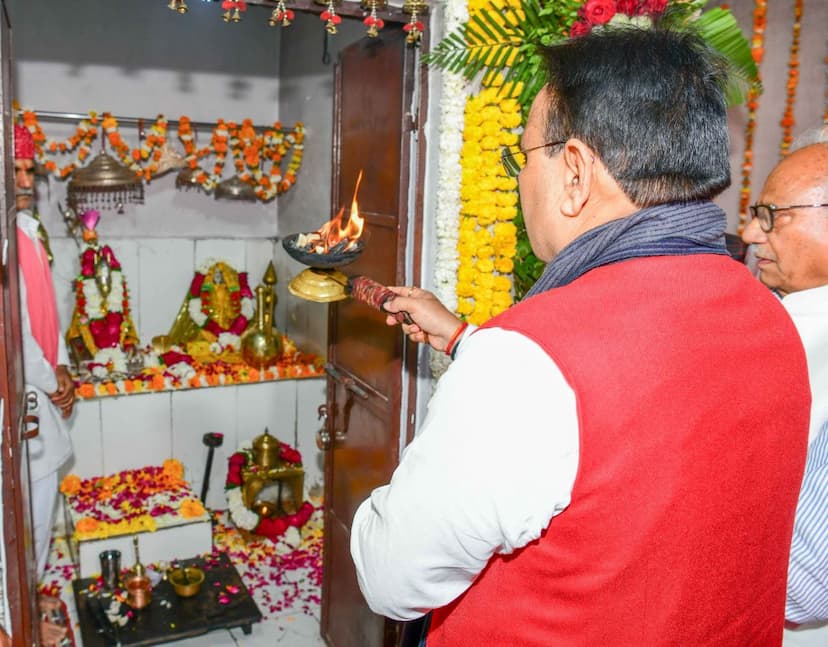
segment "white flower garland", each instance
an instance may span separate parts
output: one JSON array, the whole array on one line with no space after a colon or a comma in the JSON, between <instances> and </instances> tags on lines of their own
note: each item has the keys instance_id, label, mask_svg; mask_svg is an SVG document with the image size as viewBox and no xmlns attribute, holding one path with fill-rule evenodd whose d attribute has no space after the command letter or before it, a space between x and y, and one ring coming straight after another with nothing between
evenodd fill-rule
<instances>
[{"instance_id":1,"label":"white flower garland","mask_svg":"<svg viewBox=\"0 0 828 647\"><path fill-rule=\"evenodd\" d=\"M246 530L251 531L257 526L260 520L259 515L248 508L244 505L241 486L227 491L228 507L233 523L238 527Z\"/></svg>"},{"instance_id":2,"label":"white flower garland","mask_svg":"<svg viewBox=\"0 0 828 647\"><path fill-rule=\"evenodd\" d=\"M94 278L84 278L82 282L82 289L85 302L84 312L79 314L93 320L102 318L107 312L123 312L124 290L123 276L121 270L111 270L111 287L105 301L101 298L100 291Z\"/></svg>"},{"instance_id":3,"label":"white flower garland","mask_svg":"<svg viewBox=\"0 0 828 647\"><path fill-rule=\"evenodd\" d=\"M92 363L93 364L92 371L93 376L99 378L106 378L112 373L127 373L126 354L118 347L101 349L96 353Z\"/></svg>"},{"instance_id":4,"label":"white flower garland","mask_svg":"<svg viewBox=\"0 0 828 647\"><path fill-rule=\"evenodd\" d=\"M222 332L218 337L217 342L211 343L210 350L216 354L221 354L224 350L237 351L241 349L240 336L229 332ZM188 311L191 318L200 328L204 326L208 319L207 315L203 312L203 304L200 295L196 297L189 296ZM250 297L242 297L240 301L240 314L250 322L255 314L256 300ZM229 265L225 262L212 257L206 259L197 269L197 273L202 274L206 277L207 273L212 266L220 262Z\"/></svg>"},{"instance_id":5,"label":"white flower garland","mask_svg":"<svg viewBox=\"0 0 828 647\"><path fill-rule=\"evenodd\" d=\"M438 299L451 310L456 310L457 303L456 288L458 261L457 248L460 212L460 182L461 171L460 156L463 143L464 111L468 85L460 74L442 70L441 76L440 125L438 169L435 222L436 236L436 248L433 279L434 292ZM466 0L448 0L444 5L444 33L450 33L468 19L468 10ZM448 367L449 359L442 353L431 353L430 362L433 375L438 378Z\"/></svg>"}]
</instances>

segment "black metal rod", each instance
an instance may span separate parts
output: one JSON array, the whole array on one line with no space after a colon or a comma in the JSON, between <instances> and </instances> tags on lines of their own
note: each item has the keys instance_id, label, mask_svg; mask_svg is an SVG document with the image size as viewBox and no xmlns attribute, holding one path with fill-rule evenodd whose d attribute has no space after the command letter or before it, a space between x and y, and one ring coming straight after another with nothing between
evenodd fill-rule
<instances>
[{"instance_id":1,"label":"black metal rod","mask_svg":"<svg viewBox=\"0 0 828 647\"><path fill-rule=\"evenodd\" d=\"M34 110L33 112L38 119L42 121L63 122L77 122L89 118L89 114L67 112ZM151 125L155 123L155 119L151 118L116 116L112 115L119 125ZM215 128L216 123L190 120L190 123L194 129L210 129ZM272 129L272 125L265 126L259 125L254 125L253 128L258 131L263 130ZM180 120L172 119L167 119L168 126L177 126ZM292 127L283 127L281 131L288 132L293 132L296 130ZM104 113L99 113L99 117L102 118Z\"/></svg>"},{"instance_id":2,"label":"black metal rod","mask_svg":"<svg viewBox=\"0 0 828 647\"><path fill-rule=\"evenodd\" d=\"M206 505L206 498L208 490L213 459L215 448L222 445L223 439L223 434L213 432L209 432L203 435L203 444L209 448L205 467L201 493L201 500Z\"/></svg>"}]
</instances>

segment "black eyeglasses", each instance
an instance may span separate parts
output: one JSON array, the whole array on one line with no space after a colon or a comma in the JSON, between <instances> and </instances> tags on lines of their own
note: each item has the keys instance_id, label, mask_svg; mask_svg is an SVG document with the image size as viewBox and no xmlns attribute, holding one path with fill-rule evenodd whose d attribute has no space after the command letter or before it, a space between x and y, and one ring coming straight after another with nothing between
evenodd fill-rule
<instances>
[{"instance_id":1,"label":"black eyeglasses","mask_svg":"<svg viewBox=\"0 0 828 647\"><path fill-rule=\"evenodd\" d=\"M771 204L757 204L749 207L752 219L757 219L761 230L766 233L770 233L774 227L775 214L779 212L797 209L816 208L823 208L828 207L828 203L820 203L822 204L794 205L781 207Z\"/></svg>"},{"instance_id":2,"label":"black eyeglasses","mask_svg":"<svg viewBox=\"0 0 828 647\"><path fill-rule=\"evenodd\" d=\"M501 162L507 174L511 177L516 177L526 165L527 157L527 153L531 151L552 146L558 146L564 144L568 140L550 142L525 149L519 149L503 147L501 153Z\"/></svg>"}]
</instances>

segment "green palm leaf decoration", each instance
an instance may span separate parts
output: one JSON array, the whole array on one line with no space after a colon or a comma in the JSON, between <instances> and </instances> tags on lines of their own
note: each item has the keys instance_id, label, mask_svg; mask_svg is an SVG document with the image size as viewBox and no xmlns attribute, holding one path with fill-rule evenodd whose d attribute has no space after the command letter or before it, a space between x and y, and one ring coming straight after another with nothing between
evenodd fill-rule
<instances>
[{"instance_id":1,"label":"green palm leaf decoration","mask_svg":"<svg viewBox=\"0 0 828 647\"><path fill-rule=\"evenodd\" d=\"M543 61L538 51L538 45L547 45L566 39L569 24L575 19L581 0L562 0L542 4L540 0L524 0L519 11L512 7L499 9L490 3L489 7L472 15L467 22L446 36L425 58L425 62L473 80L482 72L482 84L487 85L496 75L502 75L504 80L503 91L509 96L519 87L518 99L522 105L528 105L544 83Z\"/></svg>"},{"instance_id":2,"label":"green palm leaf decoration","mask_svg":"<svg viewBox=\"0 0 828 647\"><path fill-rule=\"evenodd\" d=\"M507 96L515 96L523 107L524 123L531 103L546 81L542 48L568 39L573 22L582 19L583 0L522 0L519 8L497 6L490 1L488 7L476 12L462 25L447 35L423 60L428 64L461 75L470 82L478 80L487 87L497 75L503 78L502 92ZM730 72L725 96L729 105L737 105L745 101L750 88L759 88L757 68L748 43L730 9L717 8L703 11L709 0L669 0L665 12L656 20L660 26L680 30L693 30L724 57ZM518 246L513 275L516 299L520 299L542 273L545 265L532 254L520 212L515 223L518 227ZM641 19L617 14L609 24L591 27L601 29L640 23Z\"/></svg>"}]
</instances>

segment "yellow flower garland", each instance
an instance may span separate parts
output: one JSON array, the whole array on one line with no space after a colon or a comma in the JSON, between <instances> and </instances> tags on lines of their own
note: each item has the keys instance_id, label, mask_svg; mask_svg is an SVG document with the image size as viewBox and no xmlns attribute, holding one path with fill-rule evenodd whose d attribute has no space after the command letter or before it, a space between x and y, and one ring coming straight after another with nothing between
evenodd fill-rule
<instances>
[{"instance_id":1,"label":"yellow flower garland","mask_svg":"<svg viewBox=\"0 0 828 647\"><path fill-rule=\"evenodd\" d=\"M502 93L503 79L498 76L485 76L482 81L485 87L480 93L467 99L464 115L463 147L461 153L461 201L458 240L457 300L457 314L471 323L479 325L510 307L513 302L513 273L517 242L517 229L513 221L517 215L517 179L506 176L500 162L501 147L516 145L520 139L516 131L522 124L521 108L516 99L522 88L519 84L511 88L508 96ZM521 12L521 0L468 0L469 17L483 9L511 7Z\"/></svg>"},{"instance_id":2,"label":"yellow flower garland","mask_svg":"<svg viewBox=\"0 0 828 647\"><path fill-rule=\"evenodd\" d=\"M513 222L517 214L517 180L505 175L500 162L501 147L517 145L519 136L513 131L521 125L521 111L516 99L502 95L502 79L490 79L490 86L466 100L463 145L461 153L461 208L457 249L459 258L456 289L458 300L457 313L471 323L479 325L505 310L513 303L511 275L517 242L517 229ZM512 92L519 93L519 87Z\"/></svg>"}]
</instances>

